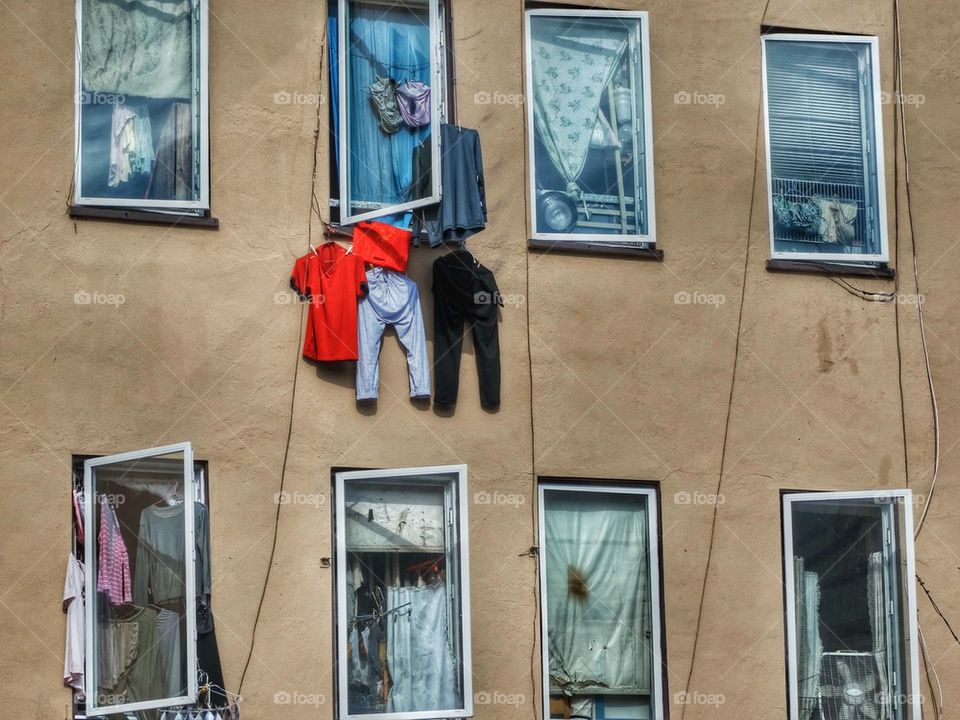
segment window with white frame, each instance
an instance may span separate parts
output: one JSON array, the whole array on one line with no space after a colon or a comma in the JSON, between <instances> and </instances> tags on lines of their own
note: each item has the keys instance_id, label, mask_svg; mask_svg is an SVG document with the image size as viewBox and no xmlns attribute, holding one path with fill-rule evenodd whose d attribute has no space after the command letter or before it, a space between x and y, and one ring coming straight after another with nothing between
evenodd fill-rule
<instances>
[{"instance_id":1,"label":"window with white frame","mask_svg":"<svg viewBox=\"0 0 960 720\"><path fill-rule=\"evenodd\" d=\"M376 716L396 720L424 718L461 718L473 715L470 639L468 533L466 502L466 467L460 465L394 470L337 472L335 478L336 576L338 717L343 720Z\"/></svg>"},{"instance_id":2,"label":"window with white frame","mask_svg":"<svg viewBox=\"0 0 960 720\"><path fill-rule=\"evenodd\" d=\"M772 258L872 264L888 262L878 45L876 37L785 34L766 35L762 40L771 249Z\"/></svg>"},{"instance_id":3,"label":"window with white frame","mask_svg":"<svg viewBox=\"0 0 960 720\"><path fill-rule=\"evenodd\" d=\"M345 225L374 218L409 226L408 211L440 201L440 123L446 112L445 3L437 0L339 0L329 26L333 138L338 196L331 199L331 206L338 208L339 222Z\"/></svg>"},{"instance_id":4,"label":"window with white frame","mask_svg":"<svg viewBox=\"0 0 960 720\"><path fill-rule=\"evenodd\" d=\"M201 215L209 211L207 64L207 0L76 0L77 43L76 48L75 206L100 206Z\"/></svg>"},{"instance_id":5,"label":"window with white frame","mask_svg":"<svg viewBox=\"0 0 960 720\"><path fill-rule=\"evenodd\" d=\"M646 12L539 9L526 11L526 98L530 177L530 208L534 239L621 244L626 243L653 245L655 236L648 16Z\"/></svg>"},{"instance_id":6,"label":"window with white frame","mask_svg":"<svg viewBox=\"0 0 960 720\"><path fill-rule=\"evenodd\" d=\"M920 720L918 645L911 491L903 491L786 493L783 497L784 557L790 714L791 720Z\"/></svg>"},{"instance_id":7,"label":"window with white frame","mask_svg":"<svg viewBox=\"0 0 960 720\"><path fill-rule=\"evenodd\" d=\"M83 546L85 599L83 630L85 661L79 683L85 690L85 713L89 716L127 713L195 704L198 692L197 599L209 608L211 585L208 520L202 467L198 476L189 442L145 450L87 459L83 463L83 532L77 532L77 547ZM72 665L71 648L68 642L68 665Z\"/></svg>"},{"instance_id":8,"label":"window with white frame","mask_svg":"<svg viewBox=\"0 0 960 720\"><path fill-rule=\"evenodd\" d=\"M544 718L623 718L661 720L664 716L663 675L657 497L654 488L546 482L539 486L540 562Z\"/></svg>"}]
</instances>

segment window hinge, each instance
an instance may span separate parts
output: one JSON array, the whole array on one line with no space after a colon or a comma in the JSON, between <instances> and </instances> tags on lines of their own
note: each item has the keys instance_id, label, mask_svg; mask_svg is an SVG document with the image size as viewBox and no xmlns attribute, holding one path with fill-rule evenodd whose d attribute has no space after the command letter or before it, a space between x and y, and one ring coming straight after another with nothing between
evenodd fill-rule
<instances>
[{"instance_id":1,"label":"window hinge","mask_svg":"<svg viewBox=\"0 0 960 720\"><path fill-rule=\"evenodd\" d=\"M888 603L888 615L893 616L894 616L895 612L895 608L893 600L889 600Z\"/></svg>"}]
</instances>

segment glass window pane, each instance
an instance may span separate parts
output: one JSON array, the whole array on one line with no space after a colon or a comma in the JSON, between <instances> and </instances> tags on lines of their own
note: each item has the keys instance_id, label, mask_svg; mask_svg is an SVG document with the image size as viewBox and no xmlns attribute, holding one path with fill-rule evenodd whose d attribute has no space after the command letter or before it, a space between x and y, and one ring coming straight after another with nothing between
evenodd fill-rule
<instances>
[{"instance_id":1,"label":"glass window pane","mask_svg":"<svg viewBox=\"0 0 960 720\"><path fill-rule=\"evenodd\" d=\"M356 216L434 196L431 139L436 70L433 57L432 18L436 11L436 0L404 0L389 3L349 0L346 4L346 38L340 56L344 64L346 78L344 103L345 119L341 126L346 138L347 158L344 219ZM409 226L409 217L401 215L391 221L404 226Z\"/></svg>"},{"instance_id":2,"label":"glass window pane","mask_svg":"<svg viewBox=\"0 0 960 720\"><path fill-rule=\"evenodd\" d=\"M774 221L774 244L776 252L864 254L881 253L873 83L871 46L863 43L800 41L769 39L765 41L772 209Z\"/></svg>"},{"instance_id":3,"label":"glass window pane","mask_svg":"<svg viewBox=\"0 0 960 720\"><path fill-rule=\"evenodd\" d=\"M389 479L352 479L345 481L342 512L345 542L342 571L345 575L347 628L340 628L347 659L347 713L353 715L459 710L464 708L462 653L459 543L456 510L458 473Z\"/></svg>"},{"instance_id":4,"label":"glass window pane","mask_svg":"<svg viewBox=\"0 0 960 720\"><path fill-rule=\"evenodd\" d=\"M635 236L649 234L649 202L647 196L644 85L641 20L635 17L578 17L531 14L530 18L530 79L534 133L533 163L536 194L535 228L537 233Z\"/></svg>"},{"instance_id":5,"label":"glass window pane","mask_svg":"<svg viewBox=\"0 0 960 720\"><path fill-rule=\"evenodd\" d=\"M906 718L910 691L902 605L904 556L898 528L901 508L880 498L794 502L792 507L793 593L796 641L797 696L800 720L829 720L847 718Z\"/></svg>"},{"instance_id":6,"label":"glass window pane","mask_svg":"<svg viewBox=\"0 0 960 720\"><path fill-rule=\"evenodd\" d=\"M185 478L183 452L92 466L87 504L92 504L93 522L88 552L93 554L93 563L88 569L87 602L92 605L91 647L92 671L88 687L96 687L96 697L87 699L91 707L102 708L148 702L165 705L169 699L185 698L190 691L195 654L189 645L194 640L188 633L188 615L195 612L195 588L188 588L187 576L195 568L192 553L188 553L186 509L193 506L197 537L206 538L206 508L194 502L192 476ZM200 574L201 565L197 564L196 588L209 593L209 569Z\"/></svg>"},{"instance_id":7,"label":"glass window pane","mask_svg":"<svg viewBox=\"0 0 960 720\"><path fill-rule=\"evenodd\" d=\"M655 656L650 576L649 515L649 495L619 492L591 492L544 489L545 585L549 656L549 685L551 716L650 718L655 700L653 669Z\"/></svg>"},{"instance_id":8,"label":"glass window pane","mask_svg":"<svg viewBox=\"0 0 960 720\"><path fill-rule=\"evenodd\" d=\"M194 0L124 3L107 0L82 0L80 96L78 102L80 129L80 152L79 197L91 199L199 202L200 198L199 97L199 33L194 21Z\"/></svg>"}]
</instances>

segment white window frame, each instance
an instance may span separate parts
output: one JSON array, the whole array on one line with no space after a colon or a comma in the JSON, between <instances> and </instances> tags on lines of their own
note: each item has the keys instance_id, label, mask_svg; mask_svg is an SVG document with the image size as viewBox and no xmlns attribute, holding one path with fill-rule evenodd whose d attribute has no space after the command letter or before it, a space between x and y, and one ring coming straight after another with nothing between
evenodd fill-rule
<instances>
[{"instance_id":1,"label":"white window frame","mask_svg":"<svg viewBox=\"0 0 960 720\"><path fill-rule=\"evenodd\" d=\"M826 35L795 33L772 33L761 37L762 57L761 63L764 117L766 172L767 178L767 210L769 217L770 254L771 259L808 260L846 264L883 264L889 261L885 175L881 79L879 57L879 39L874 36ZM775 220L772 210L773 186L771 159L770 124L767 85L767 40L867 45L869 49L873 95L873 124L876 185L877 195L878 228L880 243L880 253L806 253L777 251L774 230ZM869 182L869 178L865 178L865 184Z\"/></svg>"},{"instance_id":2,"label":"white window frame","mask_svg":"<svg viewBox=\"0 0 960 720\"><path fill-rule=\"evenodd\" d=\"M919 641L916 586L916 570L912 505L912 490L896 490L829 492L791 492L783 494L783 547L786 618L789 716L790 720L799 720L798 693L798 665L796 627L794 569L792 560L794 556L792 508L795 503L852 500L872 500L882 506L901 505L903 520L904 553L906 568L901 580L906 590L908 627L900 629L909 637L910 652L903 662L910 664L911 686L907 712L911 720L921 720L921 703L919 665Z\"/></svg>"},{"instance_id":3,"label":"white window frame","mask_svg":"<svg viewBox=\"0 0 960 720\"><path fill-rule=\"evenodd\" d=\"M525 69L525 92L528 162L528 210L532 239L556 242L578 242L614 246L639 243L652 248L656 243L656 223L654 179L653 138L649 25L649 12L642 11L598 10L552 8L548 9L529 9L525 11L524 39ZM646 185L646 210L648 217L646 234L618 235L594 233L560 233L540 232L537 227L536 169L535 160L535 130L533 92L531 36L531 21L532 17L605 18L639 19L640 37L639 57L642 67L642 101L644 117L644 157L643 167ZM636 124L636 112L632 121Z\"/></svg>"},{"instance_id":4,"label":"white window frame","mask_svg":"<svg viewBox=\"0 0 960 720\"><path fill-rule=\"evenodd\" d=\"M467 465L454 465L339 472L335 474L335 564L336 587L337 719L342 720L422 720L468 718L473 716L472 656L471 635L468 498L467 489ZM437 475L436 484L446 489L450 484L444 476L457 473L457 491L455 496L448 499L448 505L455 505L458 516L457 558L459 565L460 631L461 649L460 666L464 708L459 710L437 710L391 713L350 714L348 708L348 663L346 649L349 644L347 633L346 573L347 563L345 503L345 483L351 480L395 480L407 477L416 479L418 483L431 482L429 475Z\"/></svg>"},{"instance_id":5,"label":"white window frame","mask_svg":"<svg viewBox=\"0 0 960 720\"><path fill-rule=\"evenodd\" d=\"M86 528L92 529L97 527L94 479L94 468L107 465L178 453L183 454L183 498L192 498L196 496L193 453L191 442L185 442L147 449L87 459L84 463L84 523ZM168 707L195 703L198 692L198 677L193 669L197 667L195 612L186 612L186 659L188 691L184 696L134 702L119 705L99 706L97 688L89 687L86 696L86 712L87 716L107 715ZM96 539L92 536L85 544L85 586L89 595L85 607L85 677L88 684L93 683L96 673L94 651L96 622L94 603L89 598L90 589L96 588ZM196 544L194 540L194 512L184 512L184 541L188 550L185 554L185 607L189 610L195 606L196 590L195 568L196 558Z\"/></svg>"},{"instance_id":6,"label":"white window frame","mask_svg":"<svg viewBox=\"0 0 960 720\"><path fill-rule=\"evenodd\" d=\"M209 69L208 0L191 0L193 17L192 24L195 41L199 48L199 57L193 57L193 80L198 83L199 136L198 140L200 181L199 200L169 200L142 198L107 198L82 195L82 135L81 116L83 92L82 77L83 0L76 0L75 107L75 134L74 205L82 207L113 207L132 208L174 214L200 214L210 210L209 147L209 106L208 87Z\"/></svg>"},{"instance_id":7,"label":"white window frame","mask_svg":"<svg viewBox=\"0 0 960 720\"><path fill-rule=\"evenodd\" d=\"M431 93L430 98L431 122L431 180L432 188L430 196L409 201L370 209L351 215L349 133L347 75L349 59L348 44L348 6L351 0L338 0L337 32L338 36L338 70L339 92L338 102L339 124L339 198L330 204L340 208L340 225L344 226L438 203L442 193L440 172L440 129L443 113L443 101L446 91L444 83L445 73L441 59L444 54L444 37L440 0L425 0L429 11Z\"/></svg>"},{"instance_id":8,"label":"white window frame","mask_svg":"<svg viewBox=\"0 0 960 720\"><path fill-rule=\"evenodd\" d=\"M662 626L662 607L660 557L658 492L655 487L636 487L599 483L585 483L545 481L538 484L538 531L540 540L539 565L541 636L541 670L542 718L550 717L549 632L547 605L545 502L545 492L550 491L562 491L607 494L641 495L647 497L648 527L649 585L650 589L652 665L653 673L651 693L652 720L664 720L666 700L664 695L663 668L664 664Z\"/></svg>"}]
</instances>

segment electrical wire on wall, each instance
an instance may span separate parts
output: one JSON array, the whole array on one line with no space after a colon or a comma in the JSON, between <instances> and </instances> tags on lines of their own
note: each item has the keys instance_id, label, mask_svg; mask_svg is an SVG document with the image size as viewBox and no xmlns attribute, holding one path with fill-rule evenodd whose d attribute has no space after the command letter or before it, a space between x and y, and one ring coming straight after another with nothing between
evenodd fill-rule
<instances>
[{"instance_id":1,"label":"electrical wire on wall","mask_svg":"<svg viewBox=\"0 0 960 720\"><path fill-rule=\"evenodd\" d=\"M934 462L931 483L915 532L914 538L919 536L925 521L935 490L939 475L941 438L938 402L934 385L925 328L923 309L923 296L921 290L918 269L911 195L909 154L902 75L901 23L900 19L899 0L894 0L895 56L895 79L904 158L904 168L906 203L911 243L912 267L917 297L916 307L925 369L930 397L934 431Z\"/></svg>"},{"instance_id":2,"label":"electrical wire on wall","mask_svg":"<svg viewBox=\"0 0 960 720\"><path fill-rule=\"evenodd\" d=\"M925 330L923 311L923 296L920 287L911 197L909 154L903 86L901 21L899 0L894 0L894 70L899 124L904 158L904 180L908 225L910 233L912 264L918 321L924 365L930 397L934 432L934 459L932 479L914 535L914 539L918 538L923 526L931 503L939 475L940 459L940 424L938 404L933 379ZM930 689L938 695L933 704L934 717L938 720L942 717L943 701L943 688L934 664L931 660L918 615L917 620L920 643ZM940 611L922 580L917 576L916 580L920 583L933 606L956 639L950 624ZM904 433L906 429L905 408L902 416ZM907 470L907 485L909 488L909 474ZM898 354L899 350L899 327L898 323ZM906 448L906 434L903 440Z\"/></svg>"},{"instance_id":3,"label":"electrical wire on wall","mask_svg":"<svg viewBox=\"0 0 960 720\"><path fill-rule=\"evenodd\" d=\"M296 394L301 358L305 304L300 302L297 329L296 354L289 409L289 417L283 456L278 493L283 494L294 420ZM243 684L253 656L257 630L260 620L277 548L280 513L284 503L278 502L276 506L272 541L268 564L252 628L250 645L238 687L238 694L242 693ZM317 103L316 124L314 134L310 204L308 216L307 253L313 246L313 216L316 212L322 229L325 225L319 201L316 194L317 166L317 158L321 128L321 113L322 103ZM326 54L326 29L321 36L317 97L322 92L325 52Z\"/></svg>"},{"instance_id":4,"label":"electrical wire on wall","mask_svg":"<svg viewBox=\"0 0 960 720\"><path fill-rule=\"evenodd\" d=\"M721 450L720 465L714 497L720 497L724 472L731 420L735 386L741 346L741 334L750 256L750 240L752 232L755 203L755 189L758 175L760 132L763 107L763 90L761 90L757 105L753 171L750 186L750 201L748 215L745 252L741 283L741 292L738 310L734 355ZM715 539L720 503L714 502L713 507L709 542L701 589L700 600L694 632L693 647L684 692L689 695L692 681L699 641L706 595L706 591ZM759 24L762 32L771 0L766 0ZM688 703L681 704L680 720L683 720Z\"/></svg>"}]
</instances>

